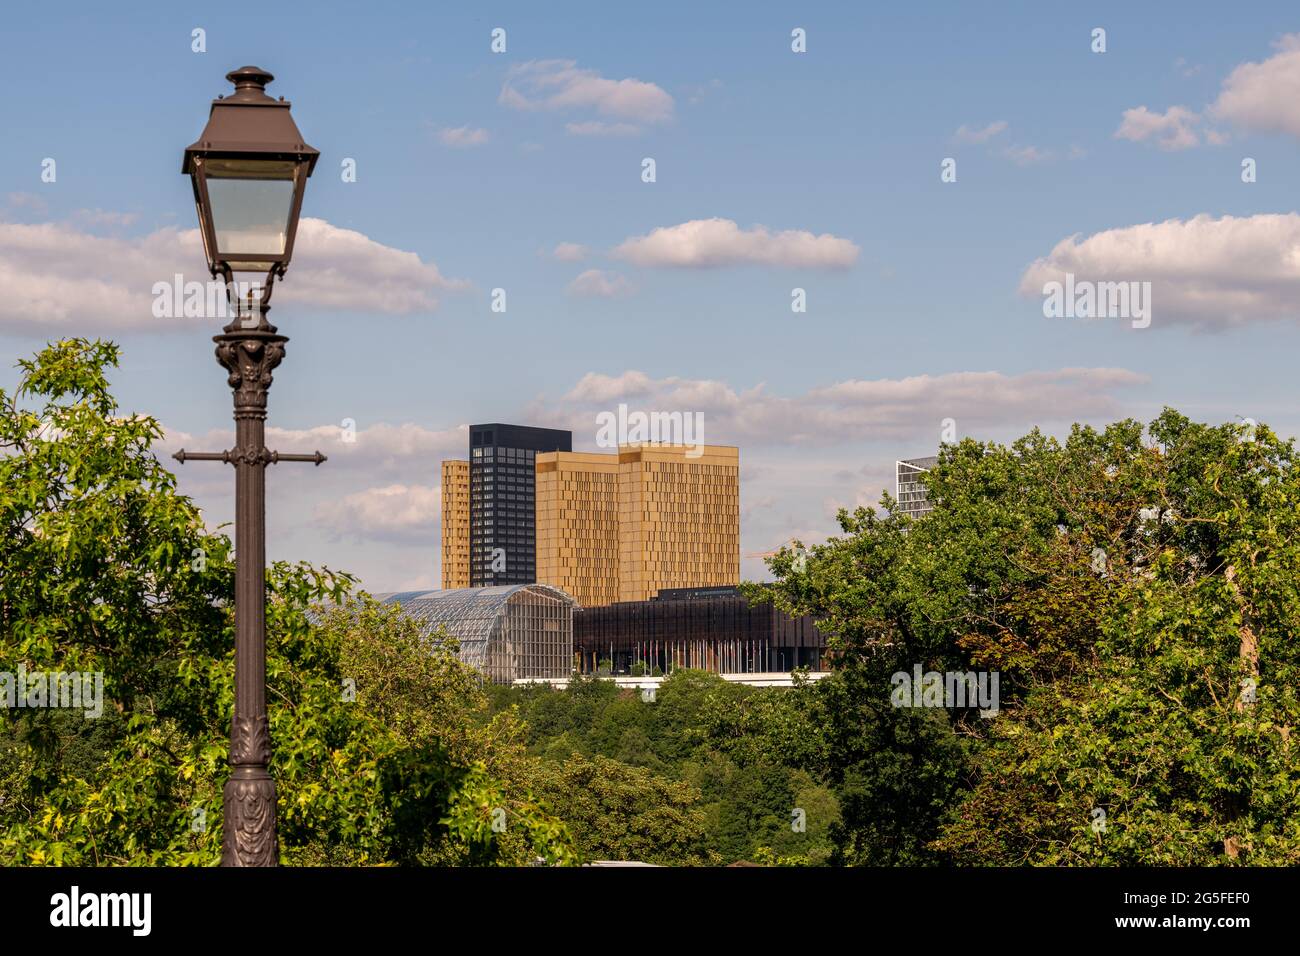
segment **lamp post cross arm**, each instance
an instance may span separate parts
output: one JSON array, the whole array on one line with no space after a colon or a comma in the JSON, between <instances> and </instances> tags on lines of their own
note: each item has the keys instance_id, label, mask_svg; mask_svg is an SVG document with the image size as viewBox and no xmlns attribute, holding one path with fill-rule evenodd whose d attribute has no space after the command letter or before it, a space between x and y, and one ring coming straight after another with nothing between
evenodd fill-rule
<instances>
[{"instance_id":1,"label":"lamp post cross arm","mask_svg":"<svg viewBox=\"0 0 1300 956\"><path fill-rule=\"evenodd\" d=\"M231 450L210 453L198 452L188 452L183 448L171 456L183 465L186 461L218 461L229 464L237 464L245 462L252 464L276 464L280 462L303 462L312 463L318 466L329 459L317 450L311 454L289 454L263 449L250 455L245 454L243 449L236 448Z\"/></svg>"}]
</instances>

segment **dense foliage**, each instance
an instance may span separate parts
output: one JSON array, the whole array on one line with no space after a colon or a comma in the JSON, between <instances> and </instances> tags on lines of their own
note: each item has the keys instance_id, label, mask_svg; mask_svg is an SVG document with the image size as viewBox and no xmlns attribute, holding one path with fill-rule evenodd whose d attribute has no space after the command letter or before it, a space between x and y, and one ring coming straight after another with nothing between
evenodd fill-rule
<instances>
[{"instance_id":1,"label":"dense foliage","mask_svg":"<svg viewBox=\"0 0 1300 956\"><path fill-rule=\"evenodd\" d=\"M803 767L817 764L821 739L808 706L817 703L812 695L777 688L759 689L729 682L709 673L679 668L664 681L652 702L599 678L576 678L563 692L544 685L493 689L496 708L516 713L525 726L529 751L543 759L542 788L551 808L565 821L586 856L595 859L626 859L675 864L751 862L825 863L831 854L830 830L838 820L836 797Z\"/></svg>"},{"instance_id":2,"label":"dense foliage","mask_svg":"<svg viewBox=\"0 0 1300 956\"><path fill-rule=\"evenodd\" d=\"M836 832L837 857L847 862L948 862L960 864L1293 864L1300 861L1300 763L1292 737L1300 712L1296 691L1300 670L1300 483L1293 445L1261 426L1196 424L1168 409L1147 428L1128 420L1099 431L1077 426L1062 444L1035 431L1009 447L967 441L944 449L938 467L924 478L937 509L916 521L865 509L839 515L844 534L802 555L790 549L773 559L778 599L786 609L813 614L837 635L838 674L818 686L828 723L822 772L840 797L843 822ZM923 670L1000 673L1000 713L986 720L968 708L893 707L891 675Z\"/></svg>"},{"instance_id":3,"label":"dense foliage","mask_svg":"<svg viewBox=\"0 0 1300 956\"><path fill-rule=\"evenodd\" d=\"M114 345L69 339L25 362L17 394L0 393L0 671L102 673L103 715L38 707L6 710L0 730L0 862L36 864L211 864L219 858L221 803L233 692L233 566L227 537L207 532L198 512L150 450L161 429L152 417L119 415L105 375L118 359ZM564 827L532 803L509 721L485 721L483 692L450 646L422 647L408 621L363 602L312 626L312 605L345 601L351 578L304 565L276 564L268 573L268 684L283 861L369 863L572 861L574 856Z\"/></svg>"}]
</instances>

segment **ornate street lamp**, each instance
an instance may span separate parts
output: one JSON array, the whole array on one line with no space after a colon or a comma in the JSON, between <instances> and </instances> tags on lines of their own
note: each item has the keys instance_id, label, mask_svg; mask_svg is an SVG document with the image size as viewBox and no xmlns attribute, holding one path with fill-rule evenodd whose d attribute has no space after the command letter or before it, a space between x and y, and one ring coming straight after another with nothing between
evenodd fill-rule
<instances>
[{"instance_id":1,"label":"ornate street lamp","mask_svg":"<svg viewBox=\"0 0 1300 956\"><path fill-rule=\"evenodd\" d=\"M259 68L247 66L226 75L235 86L235 93L212 102L209 120L199 139L185 150L182 171L191 176L205 252L212 276L223 275L230 287L234 272L264 273L266 277L258 312L266 311L274 278L283 276L291 258L305 185L319 157L319 152L306 144L290 114L290 102L267 95L264 87L275 78Z\"/></svg>"},{"instance_id":2,"label":"ornate street lamp","mask_svg":"<svg viewBox=\"0 0 1300 956\"><path fill-rule=\"evenodd\" d=\"M267 393L288 339L266 320L274 278L283 277L291 259L304 189L320 153L304 141L290 115L290 104L264 93L273 75L250 65L226 74L236 92L213 101L209 120L199 139L185 150L182 171L191 176L209 271L225 280L234 318L215 339L217 360L226 370L234 394L235 448L217 453L176 452L176 460L217 460L236 468L236 641L235 696L230 742L231 773L223 792L223 866L276 866L278 856L276 833L276 787L268 769L271 753L265 682L265 465L285 461L324 462L323 455L287 455L269 451L264 444ZM264 273L260 289L241 300L233 278L236 272Z\"/></svg>"}]
</instances>

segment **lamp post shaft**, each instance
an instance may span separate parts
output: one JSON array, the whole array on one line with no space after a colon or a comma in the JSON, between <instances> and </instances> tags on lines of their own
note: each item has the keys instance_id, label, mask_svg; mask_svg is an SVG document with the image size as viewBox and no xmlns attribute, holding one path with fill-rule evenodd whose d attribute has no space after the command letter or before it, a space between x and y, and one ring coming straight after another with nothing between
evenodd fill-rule
<instances>
[{"instance_id":1,"label":"lamp post shaft","mask_svg":"<svg viewBox=\"0 0 1300 956\"><path fill-rule=\"evenodd\" d=\"M279 335L263 320L258 327L244 330L233 324L221 335L215 336L217 361L229 372L228 380L234 392L235 446L228 456L236 471L236 579L235 612L236 637L235 696L230 742L231 774L224 787L222 866L277 866L278 856L276 829L276 785L269 771L271 748L266 702L265 554L265 469L271 458L264 442L267 396L274 370L283 357L286 337Z\"/></svg>"},{"instance_id":2,"label":"lamp post shaft","mask_svg":"<svg viewBox=\"0 0 1300 956\"><path fill-rule=\"evenodd\" d=\"M266 702L265 469L268 464L294 461L321 464L326 456L270 452L264 445L268 391L287 342L266 319L274 281L283 277L292 257L305 186L319 158L319 151L306 144L290 113L290 103L264 92L274 75L253 65L226 74L236 91L212 101L204 131L183 153L181 171L190 176L208 268L214 279L223 275L236 318L215 337L216 355L234 392L235 447L223 452L176 453L174 458L226 462L236 467L235 695L230 736L230 774L223 791L222 866L277 866L276 786L270 772L271 746ZM263 273L265 280L258 292L249 291L246 310L240 300L234 273ZM222 228L236 222L245 224L239 228Z\"/></svg>"}]
</instances>

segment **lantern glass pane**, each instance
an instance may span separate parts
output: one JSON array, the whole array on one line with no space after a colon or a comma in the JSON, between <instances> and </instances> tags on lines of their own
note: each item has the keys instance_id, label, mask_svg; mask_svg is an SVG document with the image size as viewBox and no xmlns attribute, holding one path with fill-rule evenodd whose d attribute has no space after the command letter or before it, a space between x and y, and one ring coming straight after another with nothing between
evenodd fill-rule
<instances>
[{"instance_id":1,"label":"lantern glass pane","mask_svg":"<svg viewBox=\"0 0 1300 956\"><path fill-rule=\"evenodd\" d=\"M207 188L219 257L281 255L285 252L294 192L293 176L295 165L293 161L246 160L239 159L209 159L206 165Z\"/></svg>"}]
</instances>

